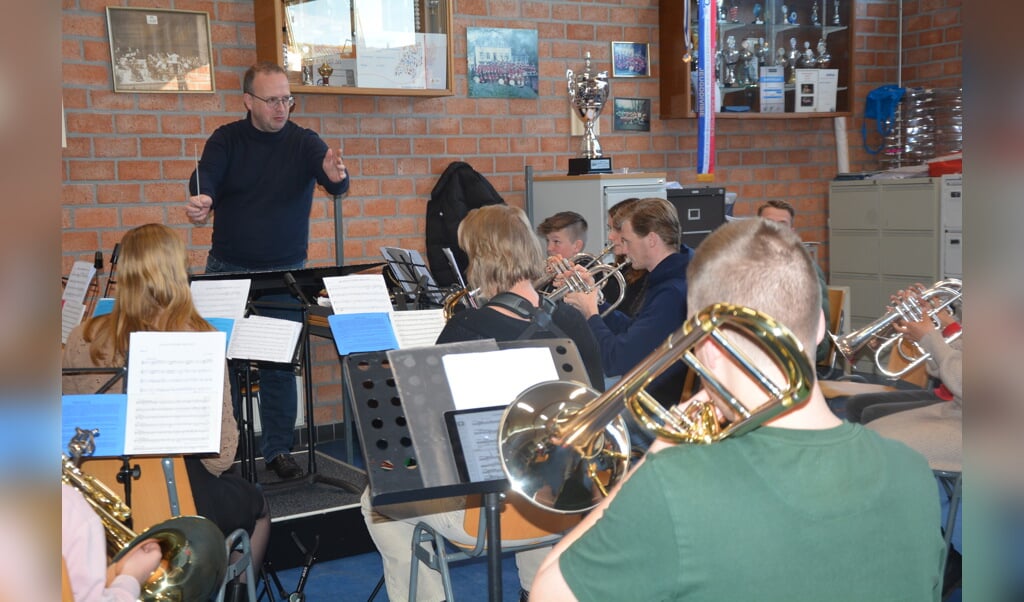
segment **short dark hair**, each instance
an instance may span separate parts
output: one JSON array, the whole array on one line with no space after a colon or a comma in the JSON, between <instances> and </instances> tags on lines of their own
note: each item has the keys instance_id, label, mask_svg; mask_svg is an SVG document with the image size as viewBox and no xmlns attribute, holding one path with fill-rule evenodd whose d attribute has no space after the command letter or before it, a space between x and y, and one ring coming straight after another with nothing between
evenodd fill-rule
<instances>
[{"instance_id":1,"label":"short dark hair","mask_svg":"<svg viewBox=\"0 0 1024 602\"><path fill-rule=\"evenodd\" d=\"M772 199L761 205L757 210L757 216L762 216L763 210L769 207L787 211L790 215L790 217L795 219L795 210L793 206L784 200Z\"/></svg>"},{"instance_id":2,"label":"short dark hair","mask_svg":"<svg viewBox=\"0 0 1024 602\"><path fill-rule=\"evenodd\" d=\"M628 216L640 199L636 197L631 197L618 202L608 210L608 215L615 230L621 230L622 223Z\"/></svg>"},{"instance_id":3,"label":"short dark hair","mask_svg":"<svg viewBox=\"0 0 1024 602\"><path fill-rule=\"evenodd\" d=\"M246 71L243 77L243 84L242 88L244 93L253 94L252 87L253 82L257 74L281 74L288 75L283 67L275 63L265 61L254 64Z\"/></svg>"},{"instance_id":4,"label":"short dark hair","mask_svg":"<svg viewBox=\"0 0 1024 602\"><path fill-rule=\"evenodd\" d=\"M578 240L585 242L588 229L588 225L584 217L578 213L571 211L564 211L555 214L544 220L537 228L538 233L542 236L546 236L551 233L566 229L573 241Z\"/></svg>"}]
</instances>

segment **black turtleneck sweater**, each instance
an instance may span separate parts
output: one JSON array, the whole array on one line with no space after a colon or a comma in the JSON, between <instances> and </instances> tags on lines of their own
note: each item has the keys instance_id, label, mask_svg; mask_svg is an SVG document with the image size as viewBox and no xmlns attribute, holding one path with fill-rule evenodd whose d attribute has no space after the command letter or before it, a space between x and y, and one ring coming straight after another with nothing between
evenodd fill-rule
<instances>
[{"instance_id":1,"label":"black turtleneck sweater","mask_svg":"<svg viewBox=\"0 0 1024 602\"><path fill-rule=\"evenodd\" d=\"M328 147L316 133L288 121L281 131L270 133L255 129L248 116L244 119L221 126L211 136L205 146L199 166L199 191L213 198L214 221L211 253L220 260L252 269L267 269L300 262L306 259L309 233L309 218L314 187L318 181L330 194L342 194L349 189L349 178L334 184L324 173L322 163ZM196 194L196 175L194 171L190 180L191 193Z\"/></svg>"}]
</instances>

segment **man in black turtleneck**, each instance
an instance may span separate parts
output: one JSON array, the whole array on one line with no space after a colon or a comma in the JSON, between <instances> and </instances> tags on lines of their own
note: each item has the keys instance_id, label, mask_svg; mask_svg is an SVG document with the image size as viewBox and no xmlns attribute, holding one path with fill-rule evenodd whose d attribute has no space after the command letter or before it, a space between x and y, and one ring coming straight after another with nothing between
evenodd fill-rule
<instances>
[{"instance_id":1,"label":"man in black turtleneck","mask_svg":"<svg viewBox=\"0 0 1024 602\"><path fill-rule=\"evenodd\" d=\"M330 195L344 194L349 188L348 175L340 150L330 149L316 133L288 120L294 104L286 72L274 63L259 63L246 71L243 81L243 101L248 113L246 118L219 127L206 143L198 169L190 176L190 196L185 214L195 223L204 223L212 212L214 216L212 245L206 264L206 272L278 271L303 268L307 257L310 212L314 187L318 182ZM302 471L290 456L297 405L295 378L292 370L260 370L262 451L268 466L284 479L302 476ZM301 320L296 311L278 310L276 314L265 310L261 314Z\"/></svg>"}]
</instances>

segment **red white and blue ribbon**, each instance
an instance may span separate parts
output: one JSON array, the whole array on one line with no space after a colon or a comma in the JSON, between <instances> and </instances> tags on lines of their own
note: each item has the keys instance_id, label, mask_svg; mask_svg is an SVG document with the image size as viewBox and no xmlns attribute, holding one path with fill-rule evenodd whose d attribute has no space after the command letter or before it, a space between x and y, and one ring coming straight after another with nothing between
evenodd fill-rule
<instances>
[{"instance_id":1,"label":"red white and blue ribbon","mask_svg":"<svg viewBox=\"0 0 1024 602\"><path fill-rule=\"evenodd\" d=\"M696 90L698 131L697 162L698 180L712 180L714 172L715 140L715 114L717 110L715 61L716 13L712 0L698 0L698 57Z\"/></svg>"}]
</instances>

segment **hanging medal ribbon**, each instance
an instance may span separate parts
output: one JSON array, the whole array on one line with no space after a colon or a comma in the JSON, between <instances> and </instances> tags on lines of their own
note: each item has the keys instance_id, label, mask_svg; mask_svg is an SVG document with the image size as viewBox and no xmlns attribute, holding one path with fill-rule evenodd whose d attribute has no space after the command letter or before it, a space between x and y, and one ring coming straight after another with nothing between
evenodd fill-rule
<instances>
[{"instance_id":1,"label":"hanging medal ribbon","mask_svg":"<svg viewBox=\"0 0 1024 602\"><path fill-rule=\"evenodd\" d=\"M714 181L715 129L715 114L717 110L715 61L716 17L711 0L698 0L698 49L697 82L696 87L698 124L697 141L697 181Z\"/></svg>"}]
</instances>

